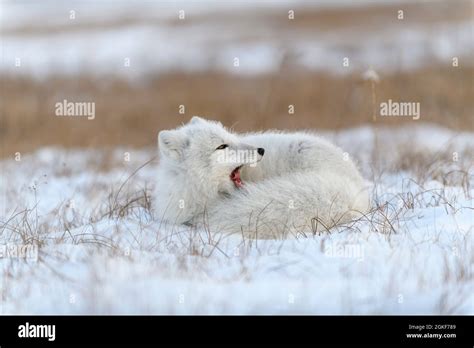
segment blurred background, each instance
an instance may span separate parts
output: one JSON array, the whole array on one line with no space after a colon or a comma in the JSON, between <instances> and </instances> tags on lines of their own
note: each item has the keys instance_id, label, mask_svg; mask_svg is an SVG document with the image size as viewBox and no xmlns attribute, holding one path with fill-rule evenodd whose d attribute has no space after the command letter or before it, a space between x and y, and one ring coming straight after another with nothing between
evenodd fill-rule
<instances>
[{"instance_id":1,"label":"blurred background","mask_svg":"<svg viewBox=\"0 0 474 348\"><path fill-rule=\"evenodd\" d=\"M0 249L6 245L38 247L34 264L11 257L0 266L0 313L13 314L273 314L473 314L472 269L474 173L474 66L473 0L422 1L313 0L299 1L275 0L246 1L0 0L1 51L0 70ZM273 128L314 130L341 147L359 166L370 187L372 210L364 219L336 228L333 233L298 236L295 240L246 242L239 236L221 238L193 227L166 225L154 212L156 173L156 138L159 130L175 128L195 115L216 119L237 131L253 131ZM420 103L420 120L409 117L376 117L381 103L389 101ZM56 102L95 102L95 118L56 116ZM347 258L346 246L363 252Z\"/></svg>"},{"instance_id":2,"label":"blurred background","mask_svg":"<svg viewBox=\"0 0 474 348\"><path fill-rule=\"evenodd\" d=\"M295 129L340 129L373 123L372 114L382 101L420 102L421 118L417 122L408 117L377 118L376 125L396 126L423 122L434 123L456 130L473 131L473 83L474 79L473 0L422 1L283 1L84 1L4 1L0 3L2 56L0 71L2 84L0 136L2 140L1 157L8 157L45 146L104 148L118 146L142 147L155 146L157 132L162 129L173 128L197 115L219 120L239 132L272 128ZM80 117L56 117L54 104L64 101L95 102L95 120Z\"/></svg>"}]
</instances>

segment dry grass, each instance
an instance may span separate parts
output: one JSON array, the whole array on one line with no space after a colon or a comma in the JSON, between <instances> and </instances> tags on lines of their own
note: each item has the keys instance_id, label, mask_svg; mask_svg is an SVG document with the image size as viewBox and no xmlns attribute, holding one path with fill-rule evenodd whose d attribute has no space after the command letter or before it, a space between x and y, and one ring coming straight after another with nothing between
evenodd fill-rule
<instances>
[{"instance_id":1,"label":"dry grass","mask_svg":"<svg viewBox=\"0 0 474 348\"><path fill-rule=\"evenodd\" d=\"M238 131L261 130L271 128L298 129L340 129L372 122L372 105L370 83L362 80L358 74L336 76L284 68L279 74L253 77L245 77L213 72L189 74L175 73L160 77L151 78L143 84L134 84L123 80L113 79L99 80L95 78L83 76L79 78L54 77L42 82L27 78L3 77L1 137L3 141L1 157L11 156L16 152L24 153L46 145L58 145L66 147L101 147L122 145L129 147L155 146L157 132L161 129L173 128L189 119L193 115L200 115L219 120ZM421 120L414 121L409 118L377 118L377 124L398 125L413 122L433 122L460 130L474 130L471 113L474 108L473 89L474 68L465 67L434 66L413 72L400 72L381 77L381 81L376 87L377 103L391 99L395 101L421 102ZM92 101L96 103L96 117L93 121L85 118L56 117L54 105L64 99L71 101ZM287 108L291 104L295 106L295 114L289 114ZM185 105L185 114L179 114L179 105Z\"/></svg>"},{"instance_id":2,"label":"dry grass","mask_svg":"<svg viewBox=\"0 0 474 348\"><path fill-rule=\"evenodd\" d=\"M374 28L375 30L382 25L396 25L415 24L434 25L445 22L460 21L472 18L472 2L463 0L453 1L436 1L416 2L390 5L373 3L372 6L360 6L319 9L306 9L303 11L296 11L295 21L288 25L295 25L301 28L313 29L316 28L331 30L345 28ZM404 14L403 23L397 17L399 10L403 10Z\"/></svg>"}]
</instances>

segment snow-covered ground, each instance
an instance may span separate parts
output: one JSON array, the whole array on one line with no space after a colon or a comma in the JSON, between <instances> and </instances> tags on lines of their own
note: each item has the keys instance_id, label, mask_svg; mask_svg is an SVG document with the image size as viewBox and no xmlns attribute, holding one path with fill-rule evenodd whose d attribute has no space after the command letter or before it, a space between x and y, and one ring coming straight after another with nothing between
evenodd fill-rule
<instances>
[{"instance_id":1,"label":"snow-covered ground","mask_svg":"<svg viewBox=\"0 0 474 348\"><path fill-rule=\"evenodd\" d=\"M356 159L372 187L373 211L362 219L319 235L313 235L310 230L286 240L243 240L241 236L222 236L179 226L167 226L154 218L148 195L152 190L156 161L147 162L156 155L154 149L135 149L95 150L46 148L1 162L0 266L1 313L288 313L334 314L347 313L474 313L473 248L473 170L474 138L472 133L457 133L434 126L415 126L394 129L374 129L367 127L323 134L340 145Z\"/></svg>"}]
</instances>

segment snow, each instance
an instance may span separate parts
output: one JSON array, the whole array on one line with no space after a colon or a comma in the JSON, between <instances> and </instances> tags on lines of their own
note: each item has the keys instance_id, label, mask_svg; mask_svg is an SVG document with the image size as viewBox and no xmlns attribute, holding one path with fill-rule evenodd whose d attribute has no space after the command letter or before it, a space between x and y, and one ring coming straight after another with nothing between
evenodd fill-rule
<instances>
[{"instance_id":1,"label":"snow","mask_svg":"<svg viewBox=\"0 0 474 348\"><path fill-rule=\"evenodd\" d=\"M168 0L124 2L117 3L109 0L101 0L93 2L76 2L72 4L59 0L45 0L40 4L30 0L0 0L4 28L16 28L25 26L25 24L33 22L39 17L45 17L52 14L48 19L47 24L52 25L65 24L69 20L69 11L73 10L77 13L87 13L88 20L99 19L105 23L121 18L126 18L131 15L143 19L159 19L175 17L178 10L183 9L194 14L201 14L231 12L241 9L246 10L253 10L257 7L266 9L279 8L283 9L302 6L315 8L356 7L373 4L375 0L359 0L355 2L351 0L321 0L308 2L307 0L262 0L257 4L252 0L235 0L222 2L221 0ZM377 5L384 5L409 3L411 0L378 0ZM167 9L173 11L165 11ZM66 14L67 16L60 16Z\"/></svg>"},{"instance_id":2,"label":"snow","mask_svg":"<svg viewBox=\"0 0 474 348\"><path fill-rule=\"evenodd\" d=\"M267 14L267 10L281 11L285 17L288 8L295 8L296 13L304 11L308 6L319 7L350 5L348 1L324 2L307 2L269 1L256 5L248 0L220 3L212 2L207 7L197 2L144 2L139 5L122 2L112 4L106 2L72 5L58 2L48 2L48 6L6 2L2 2L2 43L3 57L0 64L0 72L43 78L58 74L78 75L85 72L96 75L119 75L124 78L139 79L176 70L201 71L216 69L231 73L248 74L278 72L288 55L298 65L308 69L344 74L354 71L364 71L370 67L378 71L388 72L418 68L434 61L451 64L452 57L458 57L462 64L470 64L474 43L472 37L473 21L461 21L453 23L440 23L433 27L425 24L389 22L373 30L372 26L338 27L327 30L316 26L310 30L292 29L272 19L271 15L255 21L252 15ZM20 30L38 24L37 17L42 19L41 26L26 34ZM176 22L179 9L185 9L186 20ZM351 59L348 67L342 67L343 57ZM76 19L69 19L70 9L76 10ZM357 1L358 6L366 5L371 1ZM236 56L240 61L239 67L233 66ZM21 60L21 67L15 66L17 57ZM130 59L130 66L123 66L126 58Z\"/></svg>"},{"instance_id":3,"label":"snow","mask_svg":"<svg viewBox=\"0 0 474 348\"><path fill-rule=\"evenodd\" d=\"M434 126L419 125L394 129L365 127L322 134L340 145L359 162L362 171L373 188L372 203L382 208L359 221L333 229L329 233L301 235L284 240L244 240L239 236L219 236L181 226L165 225L156 219L143 201L137 201L124 208L125 203L152 189L157 164L153 161L128 178L135 170L155 155L155 149L131 149L99 150L44 148L22 156L21 161L6 159L0 162L2 174L0 189L2 199L0 244L9 246L31 244L38 248L38 258L29 260L11 256L0 258L2 299L0 313L79 314L89 313L138 314L268 314L272 313L339 314L403 314L473 314L472 248L473 244L473 162L474 138L471 133L461 133ZM434 170L423 173L396 168L397 151L405 146L431 154L443 150L459 152L458 162L443 157ZM372 151L378 151L382 160L380 172L375 172ZM446 174L454 169L467 172L467 181ZM111 168L101 168L101 162L109 156L114 164ZM123 214L107 212L114 206L125 209ZM123 161L123 152L130 152L130 162ZM384 139L376 149L374 137Z\"/></svg>"}]
</instances>

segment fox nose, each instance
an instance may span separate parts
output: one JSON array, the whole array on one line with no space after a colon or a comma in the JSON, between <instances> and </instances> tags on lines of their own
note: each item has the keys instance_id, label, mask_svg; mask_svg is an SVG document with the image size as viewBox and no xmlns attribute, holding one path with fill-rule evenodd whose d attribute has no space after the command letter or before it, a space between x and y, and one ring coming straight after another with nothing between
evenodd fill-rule
<instances>
[{"instance_id":1,"label":"fox nose","mask_svg":"<svg viewBox=\"0 0 474 348\"><path fill-rule=\"evenodd\" d=\"M258 147L257 152L260 156L263 156L265 152L265 149L263 148L259 148Z\"/></svg>"}]
</instances>

